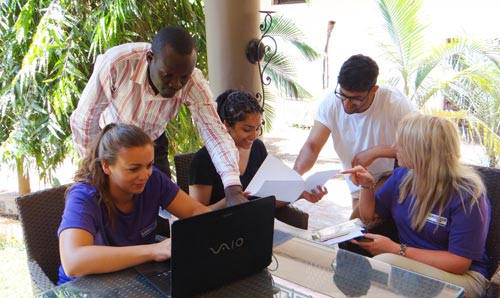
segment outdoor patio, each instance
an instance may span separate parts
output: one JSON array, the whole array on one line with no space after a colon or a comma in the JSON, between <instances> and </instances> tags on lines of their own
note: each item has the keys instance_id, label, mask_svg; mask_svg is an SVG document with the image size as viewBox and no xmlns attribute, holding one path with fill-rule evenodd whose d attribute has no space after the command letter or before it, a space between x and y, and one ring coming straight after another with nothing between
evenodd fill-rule
<instances>
[{"instance_id":1,"label":"outdoor patio","mask_svg":"<svg viewBox=\"0 0 500 298\"><path fill-rule=\"evenodd\" d=\"M290 17L297 20L297 24L303 27L305 35L312 37L310 41L315 48L322 49L325 43L324 32L326 21L333 20L337 22L332 41L334 45L331 52L330 77L334 78L341 63L346 57L359 52L372 56L381 62L381 72L387 76L392 71L384 61L384 55L374 42L380 39L364 37L367 32L375 35L377 26L372 7L376 2L365 0L352 7L348 5L324 6L329 4L328 0L316 1L317 7L308 7L308 14L314 16L315 21L302 17L304 13L303 7L295 4L282 8L281 12ZM311 90L316 101L305 102L283 100L277 104L272 130L265 134L264 141L269 153L284 161L291 168L300 149L307 137L314 118L315 106L321 97L320 93L324 91L321 85L321 60L315 62L308 62L298 67L299 71L298 79L307 88ZM0 263L0 297L30 297L30 279L26 263L26 255L19 222L15 218L15 204L14 199L17 195L17 178L15 171L0 164L1 177L0 184ZM351 210L351 198L343 177L338 177L325 184L330 193L315 205L303 200L298 201L293 204L309 214L309 230L316 230L348 220ZM322 151L316 164L305 176L323 170L340 169L340 163L329 139ZM462 7L467 16L481 15L481 19L465 18L460 17L460 11L453 13L451 8L447 7L447 14L461 20L469 20L482 30L470 30L485 33L484 26L479 26L482 20L499 20L488 15L496 10L490 9L480 14L473 11L465 11L465 5L455 3L453 7ZM486 165L488 161L483 149L476 145L463 145L464 163ZM56 178L60 184L70 183L76 167L67 161L56 170ZM440 42L456 33L450 30L462 26L471 29L473 24L458 25L447 19L447 29L433 30L436 36L431 38ZM51 182L47 183L41 182L35 171L31 171L31 191L52 187ZM437 16L429 15L434 22L439 23L442 18L442 10L430 9ZM486 2L481 5L474 5L475 8L490 6ZM264 3L271 2L262 0L261 6L265 9ZM228 79L223 79L219 82L227 83ZM370 20L366 22L358 22L363 19ZM355 35L363 37L353 39ZM450 6L451 1L444 1ZM353 18L354 10L357 17Z\"/></svg>"}]
</instances>

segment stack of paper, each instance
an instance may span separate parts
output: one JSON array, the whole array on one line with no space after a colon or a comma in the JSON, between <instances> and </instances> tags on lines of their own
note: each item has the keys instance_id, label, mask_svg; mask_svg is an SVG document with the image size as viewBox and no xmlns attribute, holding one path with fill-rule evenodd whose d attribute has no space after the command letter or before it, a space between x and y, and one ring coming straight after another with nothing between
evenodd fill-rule
<instances>
[{"instance_id":1,"label":"stack of paper","mask_svg":"<svg viewBox=\"0 0 500 298\"><path fill-rule=\"evenodd\" d=\"M334 170L318 172L310 176L304 181L302 177L295 171L291 169L280 160L269 154L245 190L254 196L263 197L274 195L278 201L289 202L293 202L299 198L303 191L309 191L316 189L318 185L323 186L328 180L333 178L338 174L339 170Z\"/></svg>"},{"instance_id":2,"label":"stack of paper","mask_svg":"<svg viewBox=\"0 0 500 298\"><path fill-rule=\"evenodd\" d=\"M338 243L352 239L363 235L364 226L360 219L356 217L356 219L319 230L312 235L313 240L321 241L323 244L330 245Z\"/></svg>"}]
</instances>

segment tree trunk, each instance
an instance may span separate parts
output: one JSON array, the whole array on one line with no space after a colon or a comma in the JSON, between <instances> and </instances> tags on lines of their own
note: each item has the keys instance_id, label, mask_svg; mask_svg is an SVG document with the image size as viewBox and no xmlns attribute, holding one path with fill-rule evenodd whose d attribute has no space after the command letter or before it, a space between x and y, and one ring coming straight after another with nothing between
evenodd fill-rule
<instances>
[{"instance_id":1,"label":"tree trunk","mask_svg":"<svg viewBox=\"0 0 500 298\"><path fill-rule=\"evenodd\" d=\"M335 24L335 21L331 20L328 22L327 29L327 36L324 53L323 64L323 90L327 89L329 86L329 46L331 34Z\"/></svg>"},{"instance_id":2,"label":"tree trunk","mask_svg":"<svg viewBox=\"0 0 500 298\"><path fill-rule=\"evenodd\" d=\"M24 173L24 156L16 160L17 169L18 187L18 191L19 195L23 195L31 192L30 185L29 172L30 171L26 170L26 173Z\"/></svg>"}]
</instances>

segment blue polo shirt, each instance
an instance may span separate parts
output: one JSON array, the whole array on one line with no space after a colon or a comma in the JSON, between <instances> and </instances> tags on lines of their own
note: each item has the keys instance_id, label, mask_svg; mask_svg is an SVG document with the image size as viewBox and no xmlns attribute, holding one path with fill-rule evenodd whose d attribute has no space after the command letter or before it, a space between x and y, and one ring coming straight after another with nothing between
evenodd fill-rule
<instances>
[{"instance_id":1,"label":"blue polo shirt","mask_svg":"<svg viewBox=\"0 0 500 298\"><path fill-rule=\"evenodd\" d=\"M160 205L166 209L178 193L179 187L170 180L165 174L153 167L152 174L147 182L143 193L134 195L135 207L134 211L126 214L117 209L115 215L115 229L112 231L104 205L98 203L99 194L93 186L85 183L75 183L68 192L66 196L66 202L61 224L58 230L58 236L64 229L76 228L88 231L94 238L94 245L117 246L128 246L154 243L155 238L156 222ZM59 280L58 285L74 279L66 275L61 265L59 271Z\"/></svg>"},{"instance_id":2,"label":"blue polo shirt","mask_svg":"<svg viewBox=\"0 0 500 298\"><path fill-rule=\"evenodd\" d=\"M408 197L403 204L398 203L401 183L409 170L405 168L397 168L390 177L376 193L376 213L383 218L393 218L397 226L400 242L412 247L423 249L446 251L473 260L469 269L481 273L488 279L487 265L488 261L485 248L486 241L490 220L490 202L484 195L471 210L470 206L470 197L465 197L463 203L458 195L454 194L450 201L444 208L440 215L437 206L432 210L421 232L414 231L411 226L411 203L415 197Z\"/></svg>"}]
</instances>

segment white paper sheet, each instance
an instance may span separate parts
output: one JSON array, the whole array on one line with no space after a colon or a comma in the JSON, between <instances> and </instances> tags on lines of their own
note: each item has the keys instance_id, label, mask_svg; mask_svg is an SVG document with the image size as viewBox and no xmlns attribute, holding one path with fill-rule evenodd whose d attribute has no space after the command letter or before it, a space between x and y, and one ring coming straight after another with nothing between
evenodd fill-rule
<instances>
[{"instance_id":1,"label":"white paper sheet","mask_svg":"<svg viewBox=\"0 0 500 298\"><path fill-rule=\"evenodd\" d=\"M339 172L339 170L330 170L328 171L323 171L315 173L308 177L305 181L305 190L309 192L316 189L318 185L323 186L325 185L327 181L335 177Z\"/></svg>"},{"instance_id":2,"label":"white paper sheet","mask_svg":"<svg viewBox=\"0 0 500 298\"><path fill-rule=\"evenodd\" d=\"M339 172L336 170L319 172L310 176L307 180L314 186L310 188L306 187L306 183L300 175L281 161L272 155L268 155L251 181L244 191L259 197L274 195L278 201L293 202L298 199L301 193L307 189L315 189L317 185L324 185L327 181L335 176Z\"/></svg>"},{"instance_id":3,"label":"white paper sheet","mask_svg":"<svg viewBox=\"0 0 500 298\"><path fill-rule=\"evenodd\" d=\"M246 192L250 192L252 195L256 195L262 187L265 181L299 181L303 183L303 179L299 174L288 167L282 161L271 155L268 155L251 181L245 190ZM276 191L278 188L276 186Z\"/></svg>"},{"instance_id":4,"label":"white paper sheet","mask_svg":"<svg viewBox=\"0 0 500 298\"><path fill-rule=\"evenodd\" d=\"M255 196L261 196L265 194L264 196L275 195L277 200L284 200L284 202L294 202L304 190L304 181L298 173L291 169L280 160L269 154L266 158L253 178L250 182L245 190L246 191ZM290 185L300 185L301 190L298 194L294 191L286 192ZM291 189L295 190L297 186L294 187L290 186ZM266 185L263 184L267 181ZM296 197L291 197L293 195Z\"/></svg>"},{"instance_id":5,"label":"white paper sheet","mask_svg":"<svg viewBox=\"0 0 500 298\"><path fill-rule=\"evenodd\" d=\"M259 197L264 197L274 195L278 201L289 202L293 202L300 196L304 189L304 181L275 181L269 180L264 182L259 190L255 193L252 194Z\"/></svg>"}]
</instances>

